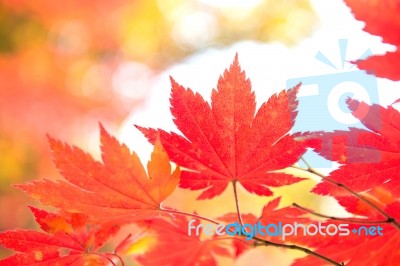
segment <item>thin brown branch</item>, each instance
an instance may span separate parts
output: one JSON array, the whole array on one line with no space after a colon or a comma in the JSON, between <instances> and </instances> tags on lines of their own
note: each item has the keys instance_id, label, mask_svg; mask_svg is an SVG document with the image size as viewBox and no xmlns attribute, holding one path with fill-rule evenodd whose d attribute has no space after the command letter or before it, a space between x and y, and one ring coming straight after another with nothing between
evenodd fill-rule
<instances>
[{"instance_id":1,"label":"thin brown branch","mask_svg":"<svg viewBox=\"0 0 400 266\"><path fill-rule=\"evenodd\" d=\"M298 250L303 252L309 255L313 256L331 264L337 266L344 266L344 264L342 263L338 263L329 258L322 255L307 248L299 246L292 244L284 244L273 242L259 238L254 236L253 239L260 245L271 246L290 249L294 250ZM210 223L217 224L218 226L219 223L211 219L204 217L203 216L191 213L188 213L180 211L168 209L159 209L162 211L168 213L176 214L191 217L210 222ZM245 236L240 236L243 237L247 237Z\"/></svg>"},{"instance_id":2,"label":"thin brown branch","mask_svg":"<svg viewBox=\"0 0 400 266\"><path fill-rule=\"evenodd\" d=\"M266 246L271 246L278 247L295 250L301 251L309 255L313 256L333 265L338 266L342 266L346 265L343 263L339 263L325 256L306 248L292 244L285 244L277 243L258 238L259 237L255 237L252 239L256 240L259 244L261 243Z\"/></svg>"},{"instance_id":3,"label":"thin brown branch","mask_svg":"<svg viewBox=\"0 0 400 266\"><path fill-rule=\"evenodd\" d=\"M122 257L115 253L111 254L119 259L118 260L121 262L121 266L125 266L125 264L122 258Z\"/></svg>"},{"instance_id":4,"label":"thin brown branch","mask_svg":"<svg viewBox=\"0 0 400 266\"><path fill-rule=\"evenodd\" d=\"M400 225L397 221L378 206L370 200L364 196L354 191L344 184L342 183L337 182L314 169L310 165L302 156L301 160L306 164L307 168L304 168L296 166L292 166L292 169L293 168L308 172L320 177L324 180L344 189L352 195L358 198L369 206L377 211L385 217L387 218L386 223L390 223L394 226L399 230L400 230Z\"/></svg>"},{"instance_id":5,"label":"thin brown branch","mask_svg":"<svg viewBox=\"0 0 400 266\"><path fill-rule=\"evenodd\" d=\"M92 253L99 256L110 262L113 266L117 266L116 265L113 260L106 256L102 254L100 254ZM109 255L115 255L113 254L106 254Z\"/></svg>"},{"instance_id":6,"label":"thin brown branch","mask_svg":"<svg viewBox=\"0 0 400 266\"><path fill-rule=\"evenodd\" d=\"M237 190L237 182L236 180L232 182L234 195L235 201L236 210L238 218L240 224L243 225L243 223L240 210L239 205L238 195Z\"/></svg>"},{"instance_id":7,"label":"thin brown branch","mask_svg":"<svg viewBox=\"0 0 400 266\"><path fill-rule=\"evenodd\" d=\"M117 254L120 250L132 236L132 234L129 234L121 241L120 242L116 247L114 250L113 254Z\"/></svg>"}]
</instances>

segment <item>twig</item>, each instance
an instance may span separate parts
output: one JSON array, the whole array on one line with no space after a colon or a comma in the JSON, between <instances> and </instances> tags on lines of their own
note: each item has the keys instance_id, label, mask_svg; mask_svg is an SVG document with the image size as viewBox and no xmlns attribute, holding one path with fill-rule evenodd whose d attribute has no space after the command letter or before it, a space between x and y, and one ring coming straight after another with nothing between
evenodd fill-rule
<instances>
[{"instance_id":1,"label":"twig","mask_svg":"<svg viewBox=\"0 0 400 266\"><path fill-rule=\"evenodd\" d=\"M243 225L243 223L240 211L239 204L237 189L237 182L236 180L232 182L234 194L236 210L238 218L240 224Z\"/></svg>"},{"instance_id":2,"label":"twig","mask_svg":"<svg viewBox=\"0 0 400 266\"><path fill-rule=\"evenodd\" d=\"M292 244L282 244L273 242L258 238L259 237L254 237L253 239L258 241L258 242L262 243L266 246L271 246L284 248L288 249L297 250L301 251L309 255L313 256L331 264L337 266L342 266L346 265L343 263L339 263L322 255L307 248L306 248Z\"/></svg>"},{"instance_id":3,"label":"twig","mask_svg":"<svg viewBox=\"0 0 400 266\"><path fill-rule=\"evenodd\" d=\"M113 260L106 256L102 254L100 254L92 253L99 256L105 259L110 262L113 266L117 266L116 265ZM113 254L106 254L109 255L115 255ZM123 266L123 264L121 265Z\"/></svg>"},{"instance_id":4,"label":"twig","mask_svg":"<svg viewBox=\"0 0 400 266\"><path fill-rule=\"evenodd\" d=\"M292 244L285 244L277 243L262 239L259 238L254 236L253 239L257 241L257 243L261 243L266 246L271 246L290 249L294 250L298 250L303 252L309 255L313 256L331 264L337 266L344 266L344 264L343 263L339 263L325 256L306 248ZM159 209L163 212L175 214L182 215L199 219L207 221L211 223L216 224L218 225L219 223L211 219L204 217L200 215L174 210L168 209Z\"/></svg>"},{"instance_id":5,"label":"twig","mask_svg":"<svg viewBox=\"0 0 400 266\"><path fill-rule=\"evenodd\" d=\"M354 191L344 184L342 183L337 182L334 180L317 171L309 165L307 161L302 157L301 156L301 160L306 164L307 168L304 168L296 166L291 167L297 169L311 173L320 177L324 180L344 189L345 190L354 196L358 198L371 207L380 213L385 217L388 219L384 222L386 223L390 223L394 226L399 230L400 230L400 224L392 217L384 211L378 206L374 203L364 196Z\"/></svg>"},{"instance_id":6,"label":"twig","mask_svg":"<svg viewBox=\"0 0 400 266\"><path fill-rule=\"evenodd\" d=\"M112 255L118 258L121 263L121 266L125 266L125 264L122 258L122 257L115 253L112 254Z\"/></svg>"},{"instance_id":7,"label":"twig","mask_svg":"<svg viewBox=\"0 0 400 266\"><path fill-rule=\"evenodd\" d=\"M336 217L326 215L319 213L316 212L299 205L297 203L293 203L292 206L296 207L306 212L318 217L325 218L333 220L342 221L351 223L366 224L378 224L387 223L387 220L381 221L370 221L363 219L346 218Z\"/></svg>"}]
</instances>

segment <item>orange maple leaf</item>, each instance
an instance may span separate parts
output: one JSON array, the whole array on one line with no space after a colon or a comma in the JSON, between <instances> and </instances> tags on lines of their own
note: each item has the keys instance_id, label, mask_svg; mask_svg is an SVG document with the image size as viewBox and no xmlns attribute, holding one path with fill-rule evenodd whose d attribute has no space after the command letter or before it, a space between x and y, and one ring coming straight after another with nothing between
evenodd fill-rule
<instances>
[{"instance_id":1,"label":"orange maple leaf","mask_svg":"<svg viewBox=\"0 0 400 266\"><path fill-rule=\"evenodd\" d=\"M171 166L167 155L160 143L156 142L150 161L147 166L148 175L135 152L131 153L125 145L120 145L116 139L108 134L102 126L100 126L103 163L96 161L88 154L76 147L69 146L59 141L49 138L55 164L63 176L67 181L53 181L49 180L35 181L23 184L17 186L33 198L47 204L69 211L84 213L97 220L102 221L113 219L133 221L151 217L161 210L161 204L175 189L179 181L180 171L178 166L171 174Z\"/></svg>"}]
</instances>

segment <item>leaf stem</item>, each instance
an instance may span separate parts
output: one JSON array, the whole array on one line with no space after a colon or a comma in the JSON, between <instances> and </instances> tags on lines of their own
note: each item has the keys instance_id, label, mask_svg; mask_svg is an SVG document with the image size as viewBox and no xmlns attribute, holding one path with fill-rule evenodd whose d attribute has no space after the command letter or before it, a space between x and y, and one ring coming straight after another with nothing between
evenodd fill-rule
<instances>
[{"instance_id":1,"label":"leaf stem","mask_svg":"<svg viewBox=\"0 0 400 266\"><path fill-rule=\"evenodd\" d=\"M112 254L112 255L118 258L121 263L121 266L125 266L125 264L122 258L122 257L115 253Z\"/></svg>"},{"instance_id":2,"label":"leaf stem","mask_svg":"<svg viewBox=\"0 0 400 266\"><path fill-rule=\"evenodd\" d=\"M243 221L241 216L241 212L240 212L238 196L237 189L237 182L235 179L232 183L233 187L233 190L235 201L236 210L238 218L240 224L243 225Z\"/></svg>"},{"instance_id":3,"label":"leaf stem","mask_svg":"<svg viewBox=\"0 0 400 266\"><path fill-rule=\"evenodd\" d=\"M112 259L106 256L107 255L113 255L115 254L111 254L107 253L106 255L93 253L94 254L95 254L103 258L108 261L114 266L116 266L116 265ZM123 264L121 265L123 266Z\"/></svg>"},{"instance_id":4,"label":"leaf stem","mask_svg":"<svg viewBox=\"0 0 400 266\"><path fill-rule=\"evenodd\" d=\"M379 221L369 221L364 219L344 218L330 216L315 212L296 203L294 203L291 205L302 210L315 216L323 218L327 218L333 220L342 221L351 223L366 224L378 224L387 223L387 220Z\"/></svg>"},{"instance_id":5,"label":"leaf stem","mask_svg":"<svg viewBox=\"0 0 400 266\"><path fill-rule=\"evenodd\" d=\"M377 211L385 217L387 218L386 223L390 223L394 226L399 230L400 230L400 225L397 221L378 206L370 200L364 196L356 192L351 189L346 185L342 183L337 182L314 169L310 165L302 156L301 160L306 164L307 168L304 168L296 166L290 166L293 168L308 172L320 177L324 180L337 186L340 187L359 199Z\"/></svg>"},{"instance_id":6,"label":"leaf stem","mask_svg":"<svg viewBox=\"0 0 400 266\"><path fill-rule=\"evenodd\" d=\"M271 246L290 249L295 250L301 251L309 255L315 256L316 257L324 261L336 266L344 266L344 263L339 263L309 249L295 245L282 244L273 242L267 240L261 239L257 237L253 237L254 241L255 239L258 246L261 242L263 246ZM238 238L228 237L220 237L222 238L212 239L212 241L224 240L228 240L239 241L243 243L248 245L249 243L243 240Z\"/></svg>"}]
</instances>

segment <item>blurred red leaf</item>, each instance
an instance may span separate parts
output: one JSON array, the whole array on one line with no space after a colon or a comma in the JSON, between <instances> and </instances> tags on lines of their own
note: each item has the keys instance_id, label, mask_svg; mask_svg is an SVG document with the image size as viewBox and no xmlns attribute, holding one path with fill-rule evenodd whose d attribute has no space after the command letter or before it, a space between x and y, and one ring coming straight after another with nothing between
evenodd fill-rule
<instances>
[{"instance_id":1,"label":"blurred red leaf","mask_svg":"<svg viewBox=\"0 0 400 266\"><path fill-rule=\"evenodd\" d=\"M44 232L39 232L31 230L11 230L0 233L0 245L6 248L12 249L19 252L0 261L0 265L8 266L11 265L35 265L39 266L52 265L110 265L115 255L108 253L100 253L99 250L109 238L115 234L120 227L110 224L88 228L87 219L84 215L78 214L64 215L62 216L42 210L31 207L31 210L34 215L36 220Z\"/></svg>"},{"instance_id":2,"label":"blurred red leaf","mask_svg":"<svg viewBox=\"0 0 400 266\"><path fill-rule=\"evenodd\" d=\"M231 256L227 247L231 246L229 240L225 239L212 238L201 240L199 235L193 234L188 236L188 222L187 218L180 215L175 217L173 221L169 222L162 219L153 219L145 222L149 229L155 232L157 236L157 243L152 249L145 254L137 257L137 260L144 265L172 265L218 265L215 255ZM194 225L198 224L200 220L194 219L196 223L192 224Z\"/></svg>"}]
</instances>

